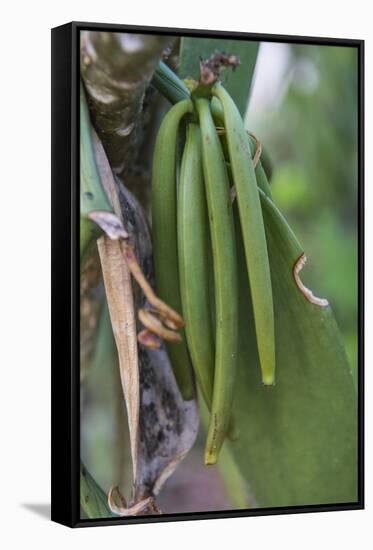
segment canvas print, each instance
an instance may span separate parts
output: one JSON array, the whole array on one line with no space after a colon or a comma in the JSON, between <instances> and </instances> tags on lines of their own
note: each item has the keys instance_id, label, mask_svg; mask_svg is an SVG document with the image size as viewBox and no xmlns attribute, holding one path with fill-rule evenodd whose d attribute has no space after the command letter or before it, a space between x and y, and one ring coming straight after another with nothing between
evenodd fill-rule
<instances>
[{"instance_id":1,"label":"canvas print","mask_svg":"<svg viewBox=\"0 0 373 550\"><path fill-rule=\"evenodd\" d=\"M178 36L167 33L91 30L80 30L80 154L80 514L81 520L274 509L351 504L358 502L358 83L358 48L351 46L288 42L278 39L259 41L222 36Z\"/></svg>"}]
</instances>

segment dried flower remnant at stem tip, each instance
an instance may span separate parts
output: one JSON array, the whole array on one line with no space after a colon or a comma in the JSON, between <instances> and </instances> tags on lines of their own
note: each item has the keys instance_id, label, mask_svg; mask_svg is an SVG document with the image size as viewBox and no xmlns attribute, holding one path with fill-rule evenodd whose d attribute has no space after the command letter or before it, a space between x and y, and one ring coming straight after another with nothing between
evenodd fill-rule
<instances>
[{"instance_id":1,"label":"dried flower remnant at stem tip","mask_svg":"<svg viewBox=\"0 0 373 550\"><path fill-rule=\"evenodd\" d=\"M150 512L158 514L162 513L156 503L155 498L151 496L131 505L132 506L127 506L126 500L120 491L118 486L113 486L109 489L108 496L108 505L111 511L116 514L122 517L131 516L136 516L142 513L146 512ZM120 504L119 506L115 501L115 497L119 500Z\"/></svg>"},{"instance_id":2,"label":"dried flower remnant at stem tip","mask_svg":"<svg viewBox=\"0 0 373 550\"><path fill-rule=\"evenodd\" d=\"M293 275L298 288L310 303L317 305L321 307L325 307L329 305L327 299L319 298L314 296L311 290L306 287L302 282L299 276L300 271L302 270L307 260L306 255L302 254L295 264L293 268Z\"/></svg>"},{"instance_id":3,"label":"dried flower remnant at stem tip","mask_svg":"<svg viewBox=\"0 0 373 550\"><path fill-rule=\"evenodd\" d=\"M200 59L200 82L203 86L207 86L211 85L216 82L219 78L223 70L228 67L232 67L234 71L234 69L240 65L240 61L238 57L234 55L228 54L223 52L215 51L208 59L204 60Z\"/></svg>"}]
</instances>

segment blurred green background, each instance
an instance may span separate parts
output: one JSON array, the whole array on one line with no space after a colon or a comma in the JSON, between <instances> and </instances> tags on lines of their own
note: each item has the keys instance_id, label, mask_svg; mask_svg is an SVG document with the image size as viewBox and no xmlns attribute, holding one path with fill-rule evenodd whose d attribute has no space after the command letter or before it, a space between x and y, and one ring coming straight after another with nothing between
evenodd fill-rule
<instances>
[{"instance_id":1,"label":"blurred green background","mask_svg":"<svg viewBox=\"0 0 373 550\"><path fill-rule=\"evenodd\" d=\"M246 127L258 135L267 148L273 162L272 190L275 201L286 217L304 248L308 261L302 273L302 281L318 296L327 298L333 309L345 343L346 349L356 382L357 366L357 199L358 172L357 155L357 49L344 47L261 43L249 107L246 117Z\"/></svg>"}]
</instances>

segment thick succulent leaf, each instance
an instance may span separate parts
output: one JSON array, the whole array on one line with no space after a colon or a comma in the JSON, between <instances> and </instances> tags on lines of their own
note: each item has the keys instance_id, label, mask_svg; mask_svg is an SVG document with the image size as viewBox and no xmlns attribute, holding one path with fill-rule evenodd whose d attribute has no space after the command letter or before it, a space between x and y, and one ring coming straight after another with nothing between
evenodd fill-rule
<instances>
[{"instance_id":1,"label":"thick succulent leaf","mask_svg":"<svg viewBox=\"0 0 373 550\"><path fill-rule=\"evenodd\" d=\"M80 465L80 503L83 513L90 519L109 517L116 517L110 510L107 501L107 497L105 493L96 482L83 464Z\"/></svg>"},{"instance_id":2,"label":"thick succulent leaf","mask_svg":"<svg viewBox=\"0 0 373 550\"><path fill-rule=\"evenodd\" d=\"M251 508L253 504L247 481L240 471L228 445L224 444L219 456L219 459L217 465L221 477L223 481L226 493L231 502L232 509L244 509ZM199 398L201 423L201 431L204 438L206 438L208 429L210 414L200 392L198 398Z\"/></svg>"},{"instance_id":3,"label":"thick succulent leaf","mask_svg":"<svg viewBox=\"0 0 373 550\"><path fill-rule=\"evenodd\" d=\"M256 61L259 46L258 42L251 41L231 40L220 38L203 38L185 37L181 39L180 54L180 61L179 74L181 78L191 78L199 80L199 64L200 58L206 59L217 50L225 53L236 55L240 60L240 66L233 71L229 69L224 72L221 79L222 82L233 98L242 116L245 113L247 106L250 89Z\"/></svg>"},{"instance_id":4,"label":"thick succulent leaf","mask_svg":"<svg viewBox=\"0 0 373 550\"><path fill-rule=\"evenodd\" d=\"M231 450L244 476L248 480L258 507L270 507L353 502L357 500L357 401L352 376L338 329L331 308L310 303L295 283L292 269L303 251L287 223L269 198L261 194L262 204L268 244L274 300L276 335L276 386L264 387L261 382L242 241L239 248L240 298L239 361L234 411L241 434L239 440L231 445Z\"/></svg>"}]
</instances>

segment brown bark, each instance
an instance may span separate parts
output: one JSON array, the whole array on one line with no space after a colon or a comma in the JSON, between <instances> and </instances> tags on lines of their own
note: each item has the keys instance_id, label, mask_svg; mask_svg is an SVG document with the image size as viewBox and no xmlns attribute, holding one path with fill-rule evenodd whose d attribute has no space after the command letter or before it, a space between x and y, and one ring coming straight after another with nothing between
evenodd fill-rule
<instances>
[{"instance_id":1,"label":"brown bark","mask_svg":"<svg viewBox=\"0 0 373 550\"><path fill-rule=\"evenodd\" d=\"M81 35L81 74L86 88L89 106L93 123L102 142L112 168L116 175L125 176L134 164L142 139L142 129L150 117L149 100L154 93L148 86L154 71L165 50L169 50L174 40L172 37L126 33L114 33L83 31Z\"/></svg>"}]
</instances>

